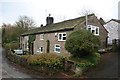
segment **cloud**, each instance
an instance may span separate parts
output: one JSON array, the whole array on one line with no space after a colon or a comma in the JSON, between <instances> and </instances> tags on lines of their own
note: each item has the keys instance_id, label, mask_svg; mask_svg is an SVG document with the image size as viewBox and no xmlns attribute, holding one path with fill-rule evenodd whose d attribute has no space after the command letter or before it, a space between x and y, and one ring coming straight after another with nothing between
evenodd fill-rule
<instances>
[{"instance_id":1,"label":"cloud","mask_svg":"<svg viewBox=\"0 0 120 80\"><path fill-rule=\"evenodd\" d=\"M103 19L108 20L112 18L117 18L118 11L117 13L118 7L118 1L120 0L1 0L0 2L0 6L2 6L2 8L0 10L0 15L1 13L3 18L4 17L1 21L0 19L1 22L12 23L14 23L18 18L21 15L26 15L33 18L36 22L39 27L40 24L44 24L45 26L46 20L46 15L47 17L50 12L55 19L55 22L59 22L68 19L75 18L81 16L82 11L84 11L84 9L87 9L95 13L98 17L102 17Z\"/></svg>"}]
</instances>

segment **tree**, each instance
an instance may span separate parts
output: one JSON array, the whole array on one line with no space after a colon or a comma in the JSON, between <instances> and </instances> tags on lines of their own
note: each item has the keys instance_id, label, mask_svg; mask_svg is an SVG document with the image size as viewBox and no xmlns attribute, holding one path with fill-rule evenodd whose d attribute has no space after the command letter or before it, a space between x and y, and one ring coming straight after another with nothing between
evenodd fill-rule
<instances>
[{"instance_id":1,"label":"tree","mask_svg":"<svg viewBox=\"0 0 120 80\"><path fill-rule=\"evenodd\" d=\"M81 15L85 15L83 16L87 15L92 14L95 12L91 9L87 8L83 8L79 13Z\"/></svg>"},{"instance_id":2,"label":"tree","mask_svg":"<svg viewBox=\"0 0 120 80\"><path fill-rule=\"evenodd\" d=\"M15 45L19 45L19 38L21 34L33 28L34 26L35 28L35 22L33 21L34 20L26 16L20 16L18 20L19 21L15 21L17 22L13 25L9 24L5 24L5 22L2 26L2 38L3 46L8 45L6 44L10 45L9 47L10 49L13 45L14 48L19 47Z\"/></svg>"},{"instance_id":3,"label":"tree","mask_svg":"<svg viewBox=\"0 0 120 80\"><path fill-rule=\"evenodd\" d=\"M22 29L26 31L27 31L32 28L35 27L35 23L33 19L29 17L25 16L20 16L18 20L17 22L16 20L16 25L17 27Z\"/></svg>"},{"instance_id":4,"label":"tree","mask_svg":"<svg viewBox=\"0 0 120 80\"><path fill-rule=\"evenodd\" d=\"M88 23L88 15L93 14L93 13L94 12L89 9L83 9L81 13L83 16L86 16L86 27Z\"/></svg>"},{"instance_id":5,"label":"tree","mask_svg":"<svg viewBox=\"0 0 120 80\"><path fill-rule=\"evenodd\" d=\"M9 43L13 41L15 41L19 42L19 38L21 34L33 28L34 26L35 28L35 24L34 20L26 16L20 16L18 20L17 22L16 20L16 23L14 25L8 24L3 23L2 28L2 34L3 32L2 37L3 37L2 41L5 43Z\"/></svg>"},{"instance_id":6,"label":"tree","mask_svg":"<svg viewBox=\"0 0 120 80\"><path fill-rule=\"evenodd\" d=\"M66 50L72 54L74 56L78 56L79 57L93 54L98 50L100 43L99 37L94 35L90 32L86 30L82 29L83 30L78 30L71 33L68 37L66 41L65 46Z\"/></svg>"},{"instance_id":7,"label":"tree","mask_svg":"<svg viewBox=\"0 0 120 80\"><path fill-rule=\"evenodd\" d=\"M3 44L5 42L6 43L10 43L8 42L12 41L13 36L12 36L14 33L13 27L14 28L12 25L3 23L2 28L2 38Z\"/></svg>"},{"instance_id":8,"label":"tree","mask_svg":"<svg viewBox=\"0 0 120 80\"><path fill-rule=\"evenodd\" d=\"M14 33L16 33L18 38L19 37L20 37L21 34L29 30L34 28L36 25L33 19L27 16L20 16L18 20L18 22L17 20L15 26L16 26L15 30L16 29Z\"/></svg>"}]
</instances>

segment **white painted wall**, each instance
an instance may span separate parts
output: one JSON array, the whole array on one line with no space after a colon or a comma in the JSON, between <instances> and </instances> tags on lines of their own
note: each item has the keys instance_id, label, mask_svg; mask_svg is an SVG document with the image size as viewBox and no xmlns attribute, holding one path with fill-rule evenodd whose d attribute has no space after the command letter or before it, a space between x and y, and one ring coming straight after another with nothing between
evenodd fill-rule
<instances>
[{"instance_id":1,"label":"white painted wall","mask_svg":"<svg viewBox=\"0 0 120 80\"><path fill-rule=\"evenodd\" d=\"M120 24L118 24L118 37L120 40Z\"/></svg>"},{"instance_id":2,"label":"white painted wall","mask_svg":"<svg viewBox=\"0 0 120 80\"><path fill-rule=\"evenodd\" d=\"M28 36L24 36L23 41L24 47L23 45L23 50L26 50L24 51L28 50L28 43L29 37Z\"/></svg>"},{"instance_id":3,"label":"white painted wall","mask_svg":"<svg viewBox=\"0 0 120 80\"><path fill-rule=\"evenodd\" d=\"M112 44L112 40L114 39L118 39L118 24L120 23L113 21L109 21L111 22L106 23L104 26L108 32L108 44Z\"/></svg>"}]
</instances>

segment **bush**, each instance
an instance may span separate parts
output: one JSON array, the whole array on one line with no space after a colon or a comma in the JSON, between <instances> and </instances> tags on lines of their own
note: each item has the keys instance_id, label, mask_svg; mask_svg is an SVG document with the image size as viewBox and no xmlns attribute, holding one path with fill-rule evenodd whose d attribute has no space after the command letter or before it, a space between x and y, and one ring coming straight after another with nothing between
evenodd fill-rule
<instances>
[{"instance_id":1,"label":"bush","mask_svg":"<svg viewBox=\"0 0 120 80\"><path fill-rule=\"evenodd\" d=\"M50 71L50 69L55 70L63 70L64 68L64 58L61 56L56 54L50 53L43 53L39 55L32 55L27 59L27 63L30 65L39 65L40 67L44 67L49 69Z\"/></svg>"},{"instance_id":2,"label":"bush","mask_svg":"<svg viewBox=\"0 0 120 80\"><path fill-rule=\"evenodd\" d=\"M96 65L99 61L101 57L102 56L98 53L95 53L94 55L82 57L83 58L75 57L71 56L70 59L71 60L73 60L75 62L76 66L83 68L87 68L91 67L96 66Z\"/></svg>"},{"instance_id":3,"label":"bush","mask_svg":"<svg viewBox=\"0 0 120 80\"><path fill-rule=\"evenodd\" d=\"M9 49L13 50L19 48L19 42L14 42L16 43L12 42L11 43L7 43L3 46L7 49Z\"/></svg>"},{"instance_id":4,"label":"bush","mask_svg":"<svg viewBox=\"0 0 120 80\"><path fill-rule=\"evenodd\" d=\"M98 36L95 36L90 32L86 30L82 29L83 30L78 30L71 33L68 37L66 41L65 46L66 50L72 54L74 56L80 56L78 57L83 56L95 53L98 49L100 44L100 41Z\"/></svg>"},{"instance_id":5,"label":"bush","mask_svg":"<svg viewBox=\"0 0 120 80\"><path fill-rule=\"evenodd\" d=\"M64 71L64 67L65 59L61 56L56 54L50 53L43 53L39 55L18 55L13 53L9 50L8 49L9 53L7 53L7 58L11 61L15 63L19 64L28 68L36 71L40 71L42 73L49 74L47 75L52 75L57 72L62 71Z\"/></svg>"}]
</instances>

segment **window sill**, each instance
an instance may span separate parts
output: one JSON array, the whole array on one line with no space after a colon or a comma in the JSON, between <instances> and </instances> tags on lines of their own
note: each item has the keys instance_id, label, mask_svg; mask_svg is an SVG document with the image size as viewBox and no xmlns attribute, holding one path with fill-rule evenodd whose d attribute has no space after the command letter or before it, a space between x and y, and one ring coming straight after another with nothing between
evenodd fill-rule
<instances>
[{"instance_id":1,"label":"window sill","mask_svg":"<svg viewBox=\"0 0 120 80\"><path fill-rule=\"evenodd\" d=\"M42 53L44 52L36 51L38 53Z\"/></svg>"},{"instance_id":2,"label":"window sill","mask_svg":"<svg viewBox=\"0 0 120 80\"><path fill-rule=\"evenodd\" d=\"M67 41L65 40L59 40L57 41L63 42Z\"/></svg>"},{"instance_id":3,"label":"window sill","mask_svg":"<svg viewBox=\"0 0 120 80\"><path fill-rule=\"evenodd\" d=\"M99 36L99 34L94 34L95 36Z\"/></svg>"},{"instance_id":4,"label":"window sill","mask_svg":"<svg viewBox=\"0 0 120 80\"><path fill-rule=\"evenodd\" d=\"M61 52L53 51L56 53L60 53Z\"/></svg>"},{"instance_id":5,"label":"window sill","mask_svg":"<svg viewBox=\"0 0 120 80\"><path fill-rule=\"evenodd\" d=\"M36 51L38 53L41 51Z\"/></svg>"}]
</instances>

